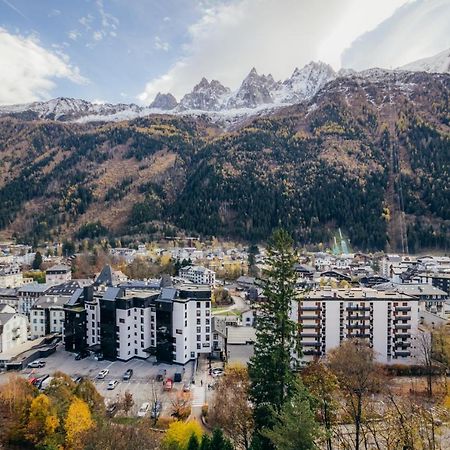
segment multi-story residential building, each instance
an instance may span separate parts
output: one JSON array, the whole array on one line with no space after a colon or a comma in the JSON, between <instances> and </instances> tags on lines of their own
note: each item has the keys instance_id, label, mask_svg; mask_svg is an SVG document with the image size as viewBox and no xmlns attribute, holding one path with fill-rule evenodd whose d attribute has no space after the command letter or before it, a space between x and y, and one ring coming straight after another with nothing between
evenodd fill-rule
<instances>
[{"instance_id":1,"label":"multi-story residential building","mask_svg":"<svg viewBox=\"0 0 450 450\"><path fill-rule=\"evenodd\" d=\"M436 287L444 291L448 294L450 294L450 272L431 272L425 271L427 272L419 272L414 275L412 281L417 281L421 283L431 284L431 285Z\"/></svg>"},{"instance_id":2,"label":"multi-story residential building","mask_svg":"<svg viewBox=\"0 0 450 450\"><path fill-rule=\"evenodd\" d=\"M30 310L30 333L32 339L45 336L52 333L58 333L62 334L64 329L64 306L68 300L67 296L48 295L44 295L37 300Z\"/></svg>"},{"instance_id":3,"label":"multi-story residential building","mask_svg":"<svg viewBox=\"0 0 450 450\"><path fill-rule=\"evenodd\" d=\"M212 348L211 335L211 289L205 285L180 285L151 289L130 289L123 287L99 286L95 292L93 288L77 291L66 305L65 332L65 346L67 351L81 351L87 349L102 353L105 358L111 360L128 360L135 357L146 358L152 355L159 361L182 364L196 358L202 353L210 353ZM83 330L84 338L77 335Z\"/></svg>"},{"instance_id":4,"label":"multi-story residential building","mask_svg":"<svg viewBox=\"0 0 450 450\"><path fill-rule=\"evenodd\" d=\"M25 343L27 340L27 333L28 321L26 316L18 313L15 309L8 305L0 304L0 354L12 351L20 345Z\"/></svg>"},{"instance_id":5,"label":"multi-story residential building","mask_svg":"<svg viewBox=\"0 0 450 450\"><path fill-rule=\"evenodd\" d=\"M68 265L60 264L59 265L55 265L51 267L46 270L46 283L50 285L56 285L64 283L72 279L71 273L71 269Z\"/></svg>"},{"instance_id":6,"label":"multi-story residential building","mask_svg":"<svg viewBox=\"0 0 450 450\"><path fill-rule=\"evenodd\" d=\"M19 310L19 300L18 296L17 289L7 288L0 288L0 304L4 304L8 305L12 307L17 311Z\"/></svg>"},{"instance_id":7,"label":"multi-story residential building","mask_svg":"<svg viewBox=\"0 0 450 450\"><path fill-rule=\"evenodd\" d=\"M190 281L195 284L214 286L215 284L215 272L211 270L201 266L186 266L181 268L180 267L179 275L180 277Z\"/></svg>"},{"instance_id":8,"label":"multi-story residential building","mask_svg":"<svg viewBox=\"0 0 450 450\"><path fill-rule=\"evenodd\" d=\"M318 357L323 356L332 349L339 346L344 339L357 338L365 340L374 349L376 357L382 363L397 362L410 362L414 360L415 341L418 330L418 300L410 296L396 292L385 292L367 288L363 289L350 288L346 289L330 289L307 291L301 300L292 304L292 318L301 324L301 343L303 350L303 361L310 361Z\"/></svg>"},{"instance_id":9,"label":"multi-story residential building","mask_svg":"<svg viewBox=\"0 0 450 450\"><path fill-rule=\"evenodd\" d=\"M21 271L19 266L15 265L8 265L10 266L0 267L0 288L14 288L22 286L25 282Z\"/></svg>"},{"instance_id":10,"label":"multi-story residential building","mask_svg":"<svg viewBox=\"0 0 450 450\"><path fill-rule=\"evenodd\" d=\"M28 317L31 308L39 298L45 294L51 286L47 284L34 283L30 283L23 286L17 289L18 297L19 301L18 303L19 307L18 312L24 314Z\"/></svg>"}]
</instances>

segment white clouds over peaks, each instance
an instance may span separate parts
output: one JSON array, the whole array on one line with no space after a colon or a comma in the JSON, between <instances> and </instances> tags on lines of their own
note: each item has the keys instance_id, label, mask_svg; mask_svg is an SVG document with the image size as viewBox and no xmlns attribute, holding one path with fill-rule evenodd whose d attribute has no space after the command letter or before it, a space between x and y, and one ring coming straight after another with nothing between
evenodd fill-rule
<instances>
[{"instance_id":1,"label":"white clouds over peaks","mask_svg":"<svg viewBox=\"0 0 450 450\"><path fill-rule=\"evenodd\" d=\"M234 90L254 65L260 73L271 73L277 79L289 77L296 66L302 66L313 60L323 59L338 68L340 55L358 35L375 27L383 20L390 16L397 7L403 4L408 0L325 0L233 0L214 6L217 2L205 2L204 13L200 20L189 28L190 41L185 45L185 55L176 62L171 69L161 76L149 82L139 97L142 102L150 103L158 92L171 92L178 98L191 89L203 76L219 80ZM325 43L331 32L334 40ZM349 13L353 21L348 21Z\"/></svg>"},{"instance_id":2,"label":"white clouds over peaks","mask_svg":"<svg viewBox=\"0 0 450 450\"><path fill-rule=\"evenodd\" d=\"M86 79L81 76L77 67L71 66L68 60L64 55L53 53L43 48L35 38L11 34L0 27L0 104L8 104L30 102L50 97L50 92L54 85L54 78L64 78L76 83L87 83Z\"/></svg>"}]
</instances>

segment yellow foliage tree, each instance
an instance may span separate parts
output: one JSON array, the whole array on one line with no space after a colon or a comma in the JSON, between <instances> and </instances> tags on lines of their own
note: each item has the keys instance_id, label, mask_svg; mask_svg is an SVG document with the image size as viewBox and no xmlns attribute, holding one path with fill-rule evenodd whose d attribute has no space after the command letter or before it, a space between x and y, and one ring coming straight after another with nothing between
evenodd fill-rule
<instances>
[{"instance_id":1,"label":"yellow foliage tree","mask_svg":"<svg viewBox=\"0 0 450 450\"><path fill-rule=\"evenodd\" d=\"M87 403L80 399L75 397L69 408L65 423L66 438L67 448L72 449L80 448L80 444L79 441L82 434L94 426L94 421L92 420L90 411Z\"/></svg>"},{"instance_id":2,"label":"yellow foliage tree","mask_svg":"<svg viewBox=\"0 0 450 450\"><path fill-rule=\"evenodd\" d=\"M31 442L37 445L43 443L54 435L59 424L59 420L54 412L54 409L48 396L44 394L40 394L31 402L30 411L27 427L27 439Z\"/></svg>"},{"instance_id":3,"label":"yellow foliage tree","mask_svg":"<svg viewBox=\"0 0 450 450\"><path fill-rule=\"evenodd\" d=\"M185 422L178 421L171 423L165 435L162 443L163 447L161 448L169 449L174 448L187 449L190 437L195 434L200 442L202 435L202 430L200 424L194 420L195 421Z\"/></svg>"}]
</instances>

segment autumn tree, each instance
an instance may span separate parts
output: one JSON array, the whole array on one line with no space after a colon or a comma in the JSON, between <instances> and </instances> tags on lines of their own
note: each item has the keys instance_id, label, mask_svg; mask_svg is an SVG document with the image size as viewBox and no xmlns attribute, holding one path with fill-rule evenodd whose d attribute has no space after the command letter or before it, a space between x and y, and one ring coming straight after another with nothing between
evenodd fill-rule
<instances>
[{"instance_id":1,"label":"autumn tree","mask_svg":"<svg viewBox=\"0 0 450 450\"><path fill-rule=\"evenodd\" d=\"M433 394L433 379L434 375L433 360L433 346L432 333L428 331L423 331L418 334L417 339L417 345L419 357L420 360L425 372L427 384L427 393L429 398L431 398Z\"/></svg>"},{"instance_id":2,"label":"autumn tree","mask_svg":"<svg viewBox=\"0 0 450 450\"><path fill-rule=\"evenodd\" d=\"M256 334L255 353L249 364L249 374L251 382L250 391L250 396L254 406L254 414L256 433L254 437L259 443L260 448L267 449L274 448L269 440L260 433L263 428L274 426L273 412L279 413L287 399L291 398L295 392L296 384L296 377L292 370L297 364L297 359L300 355L299 334L298 324L290 318L291 303L297 299L295 283L297 278L293 266L297 260L296 254L293 249L293 241L285 230L277 230L272 236L267 249L267 264L269 268L264 275L263 282L265 301L260 304L258 319L256 326Z\"/></svg>"},{"instance_id":3,"label":"autumn tree","mask_svg":"<svg viewBox=\"0 0 450 450\"><path fill-rule=\"evenodd\" d=\"M47 443L51 442L55 435L56 430L59 424L59 420L48 396L44 394L39 394L31 403L29 414L26 436L28 440L37 446L43 446Z\"/></svg>"},{"instance_id":4,"label":"autumn tree","mask_svg":"<svg viewBox=\"0 0 450 450\"><path fill-rule=\"evenodd\" d=\"M119 401L119 409L121 409L127 414L130 412L134 404L134 401L132 393L131 393L127 390Z\"/></svg>"},{"instance_id":5,"label":"autumn tree","mask_svg":"<svg viewBox=\"0 0 450 450\"><path fill-rule=\"evenodd\" d=\"M355 427L355 440L354 445L356 450L359 450L361 445L361 432L364 410L364 405L367 397L379 387L379 372L374 360L374 352L364 341L356 339L350 339L343 342L340 347L330 351L329 358L329 366L337 378L341 389L344 393L345 399L348 409L348 413L352 419Z\"/></svg>"},{"instance_id":6,"label":"autumn tree","mask_svg":"<svg viewBox=\"0 0 450 450\"><path fill-rule=\"evenodd\" d=\"M248 399L250 384L247 369L242 366L230 366L226 372L226 376L221 378L217 385L211 411L208 416L208 420L212 425L220 427L234 443L235 445L246 449L250 448L254 425L253 416L253 412Z\"/></svg>"},{"instance_id":7,"label":"autumn tree","mask_svg":"<svg viewBox=\"0 0 450 450\"><path fill-rule=\"evenodd\" d=\"M105 410L104 400L97 390L94 384L91 380L85 378L81 382L77 384L75 389L74 394L79 398L86 402L91 412L95 415L102 415Z\"/></svg>"},{"instance_id":8,"label":"autumn tree","mask_svg":"<svg viewBox=\"0 0 450 450\"><path fill-rule=\"evenodd\" d=\"M202 431L201 427L198 422L194 420L195 421L184 422L178 421L171 423L163 439L162 444L163 449L171 450L176 449L185 450L187 447L192 435L195 434L198 441L202 436Z\"/></svg>"},{"instance_id":9,"label":"autumn tree","mask_svg":"<svg viewBox=\"0 0 450 450\"><path fill-rule=\"evenodd\" d=\"M176 396L172 399L171 404L171 416L178 420L184 420L188 418L191 412L190 395L188 392L178 392Z\"/></svg>"},{"instance_id":10,"label":"autumn tree","mask_svg":"<svg viewBox=\"0 0 450 450\"><path fill-rule=\"evenodd\" d=\"M275 423L271 429L262 430L262 434L272 442L274 448L286 450L311 450L316 448L315 440L319 431L311 406L312 398L299 380L298 386L292 398L285 402L281 410L274 413Z\"/></svg>"},{"instance_id":11,"label":"autumn tree","mask_svg":"<svg viewBox=\"0 0 450 450\"><path fill-rule=\"evenodd\" d=\"M70 405L64 425L66 433L66 441L68 449L76 449L80 448L80 441L84 433L94 426L94 425L88 405L82 400L75 397Z\"/></svg>"},{"instance_id":12,"label":"autumn tree","mask_svg":"<svg viewBox=\"0 0 450 450\"><path fill-rule=\"evenodd\" d=\"M302 372L302 379L305 385L309 390L314 401L313 403L318 413L318 417L323 424L325 429L325 435L327 450L332 450L332 427L334 422L337 405L334 399L336 395L338 387L337 378L329 368L320 361L314 361Z\"/></svg>"}]
</instances>

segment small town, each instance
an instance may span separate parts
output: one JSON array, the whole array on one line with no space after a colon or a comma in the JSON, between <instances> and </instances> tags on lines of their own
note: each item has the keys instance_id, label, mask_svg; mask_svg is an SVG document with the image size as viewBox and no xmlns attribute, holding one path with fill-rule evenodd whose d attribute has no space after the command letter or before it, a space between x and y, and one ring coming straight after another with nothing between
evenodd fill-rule
<instances>
[{"instance_id":1,"label":"small town","mask_svg":"<svg viewBox=\"0 0 450 450\"><path fill-rule=\"evenodd\" d=\"M246 247L216 240L205 242L190 237L156 243L142 243L129 248L95 249L67 255L68 244L53 244L34 251L30 246L4 242L0 244L0 366L0 388L10 382L10 375L15 374L45 394L62 376L75 385L89 381L104 399L105 414L116 421L150 417L155 428L164 427L172 420L194 418L206 428L228 422L220 411L223 402L234 401L239 389L230 393L229 377L236 383L243 378L242 371L254 357L258 325L265 312L266 290L262 275L271 267L270 249L255 245ZM300 352L295 357L301 370L326 370L322 366L344 341L364 341L373 356L372 364L383 367L385 381L402 402L411 397L423 408L431 401L430 419L436 428L436 441L441 442L450 436L446 426L447 414L439 399L446 402L450 336L450 256L348 253L347 241L343 238L329 249L315 252L298 251L291 269L294 285L288 316L297 329ZM363 403L375 415L383 415L389 406L381 389L377 387ZM333 423L334 448L346 448L344 424ZM247 437L233 435L234 444L240 447ZM364 436L368 443L375 437ZM354 425L345 432L351 435Z\"/></svg>"}]
</instances>

